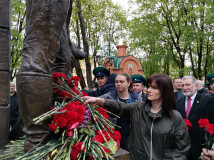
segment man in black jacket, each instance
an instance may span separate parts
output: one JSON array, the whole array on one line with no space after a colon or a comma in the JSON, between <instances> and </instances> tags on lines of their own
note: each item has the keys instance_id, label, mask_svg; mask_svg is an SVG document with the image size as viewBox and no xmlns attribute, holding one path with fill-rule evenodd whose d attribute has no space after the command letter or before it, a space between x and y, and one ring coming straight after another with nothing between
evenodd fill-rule
<instances>
[{"instance_id":1,"label":"man in black jacket","mask_svg":"<svg viewBox=\"0 0 214 160\"><path fill-rule=\"evenodd\" d=\"M214 100L211 96L207 95L203 95L199 93L197 93L197 81L194 77L190 76L186 76L182 78L182 91L185 96L177 101L177 109L181 114L184 119L187 118L192 123L192 127L190 127L189 131L191 142L191 154L188 160L194 160L198 159L202 150L205 146L203 145L205 142L205 133L204 129L199 127L198 122L201 119L207 118L208 119L210 123L214 123Z\"/></svg>"},{"instance_id":2,"label":"man in black jacket","mask_svg":"<svg viewBox=\"0 0 214 160\"><path fill-rule=\"evenodd\" d=\"M18 120L20 114L19 112L19 108L18 103L17 94L15 90L16 86L14 82L11 82L10 85L10 125L11 129L15 126Z\"/></svg>"}]
</instances>

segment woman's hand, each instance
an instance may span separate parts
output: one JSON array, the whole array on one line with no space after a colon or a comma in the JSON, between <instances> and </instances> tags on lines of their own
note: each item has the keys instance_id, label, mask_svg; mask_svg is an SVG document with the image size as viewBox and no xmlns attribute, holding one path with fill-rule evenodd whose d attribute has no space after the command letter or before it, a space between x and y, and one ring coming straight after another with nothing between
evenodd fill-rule
<instances>
[{"instance_id":1,"label":"woman's hand","mask_svg":"<svg viewBox=\"0 0 214 160\"><path fill-rule=\"evenodd\" d=\"M84 105L89 104L87 103L91 103L101 106L103 106L105 102L105 99L96 97L84 96L85 101L86 100L83 104Z\"/></svg>"},{"instance_id":2,"label":"woman's hand","mask_svg":"<svg viewBox=\"0 0 214 160\"><path fill-rule=\"evenodd\" d=\"M204 148L202 150L201 156L203 156L202 160L214 160L214 151L208 150Z\"/></svg>"}]
</instances>

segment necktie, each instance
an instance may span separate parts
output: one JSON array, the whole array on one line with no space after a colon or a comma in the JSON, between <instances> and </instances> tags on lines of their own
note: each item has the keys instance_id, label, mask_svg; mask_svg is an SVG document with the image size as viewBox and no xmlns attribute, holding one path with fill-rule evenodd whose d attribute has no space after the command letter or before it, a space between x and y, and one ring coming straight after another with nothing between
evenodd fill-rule
<instances>
[{"instance_id":1,"label":"necktie","mask_svg":"<svg viewBox=\"0 0 214 160\"><path fill-rule=\"evenodd\" d=\"M190 110L191 110L191 98L188 98L187 106L186 111L186 117L188 118Z\"/></svg>"}]
</instances>

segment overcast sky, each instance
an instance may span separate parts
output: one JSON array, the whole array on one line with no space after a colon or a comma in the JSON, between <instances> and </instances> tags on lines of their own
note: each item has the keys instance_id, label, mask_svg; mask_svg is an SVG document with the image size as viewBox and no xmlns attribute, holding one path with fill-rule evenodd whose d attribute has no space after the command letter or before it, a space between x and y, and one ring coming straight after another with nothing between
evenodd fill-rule
<instances>
[{"instance_id":1,"label":"overcast sky","mask_svg":"<svg viewBox=\"0 0 214 160\"><path fill-rule=\"evenodd\" d=\"M112 0L113 2L122 6L126 9L128 8L128 0Z\"/></svg>"}]
</instances>

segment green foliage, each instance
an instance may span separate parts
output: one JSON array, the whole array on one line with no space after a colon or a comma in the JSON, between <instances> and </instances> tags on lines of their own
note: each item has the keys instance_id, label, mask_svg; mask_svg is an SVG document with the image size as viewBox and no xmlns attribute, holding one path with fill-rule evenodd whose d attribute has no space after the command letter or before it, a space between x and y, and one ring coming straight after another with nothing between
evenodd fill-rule
<instances>
[{"instance_id":1,"label":"green foliage","mask_svg":"<svg viewBox=\"0 0 214 160\"><path fill-rule=\"evenodd\" d=\"M82 0L82 9L83 15L85 22L87 34L87 37L89 42L90 50L90 54L92 54L94 58L98 52L96 51L101 49L105 57L112 55L116 53L115 43L116 44L118 40L121 33L122 28L125 28L126 22L126 15L125 11L122 10L120 6L116 5L110 0L111 1L101 0L95 0L91 1L87 0ZM78 18L77 13L78 9L77 8L74 4L73 9L71 24L71 33L76 33L77 29L76 25L76 21ZM72 34L73 35L73 39L76 39L76 35Z\"/></svg>"},{"instance_id":2,"label":"green foliage","mask_svg":"<svg viewBox=\"0 0 214 160\"><path fill-rule=\"evenodd\" d=\"M22 58L23 42L24 36L25 18L25 1L21 0L12 0L11 3L11 21L12 19L11 26L11 60L10 67L11 73L10 71L11 77L11 81L14 79L21 63Z\"/></svg>"},{"instance_id":3,"label":"green foliage","mask_svg":"<svg viewBox=\"0 0 214 160\"><path fill-rule=\"evenodd\" d=\"M166 73L175 76L182 76L190 73L197 78L201 79L205 72L211 72L213 69L213 45L214 35L213 28L214 14L213 16L214 5L211 0L204 1L198 0L195 1L189 0L133 0L132 3L137 4L138 8L133 12L134 18L129 23L129 27L131 42L131 50L134 52L140 48L145 54L144 65L153 64L149 67L149 71L145 71L145 74L158 73ZM191 61L191 66L186 66L190 63ZM169 68L165 68L167 63ZM165 69L163 71L159 68ZM188 70L191 69L191 72Z\"/></svg>"}]
</instances>

